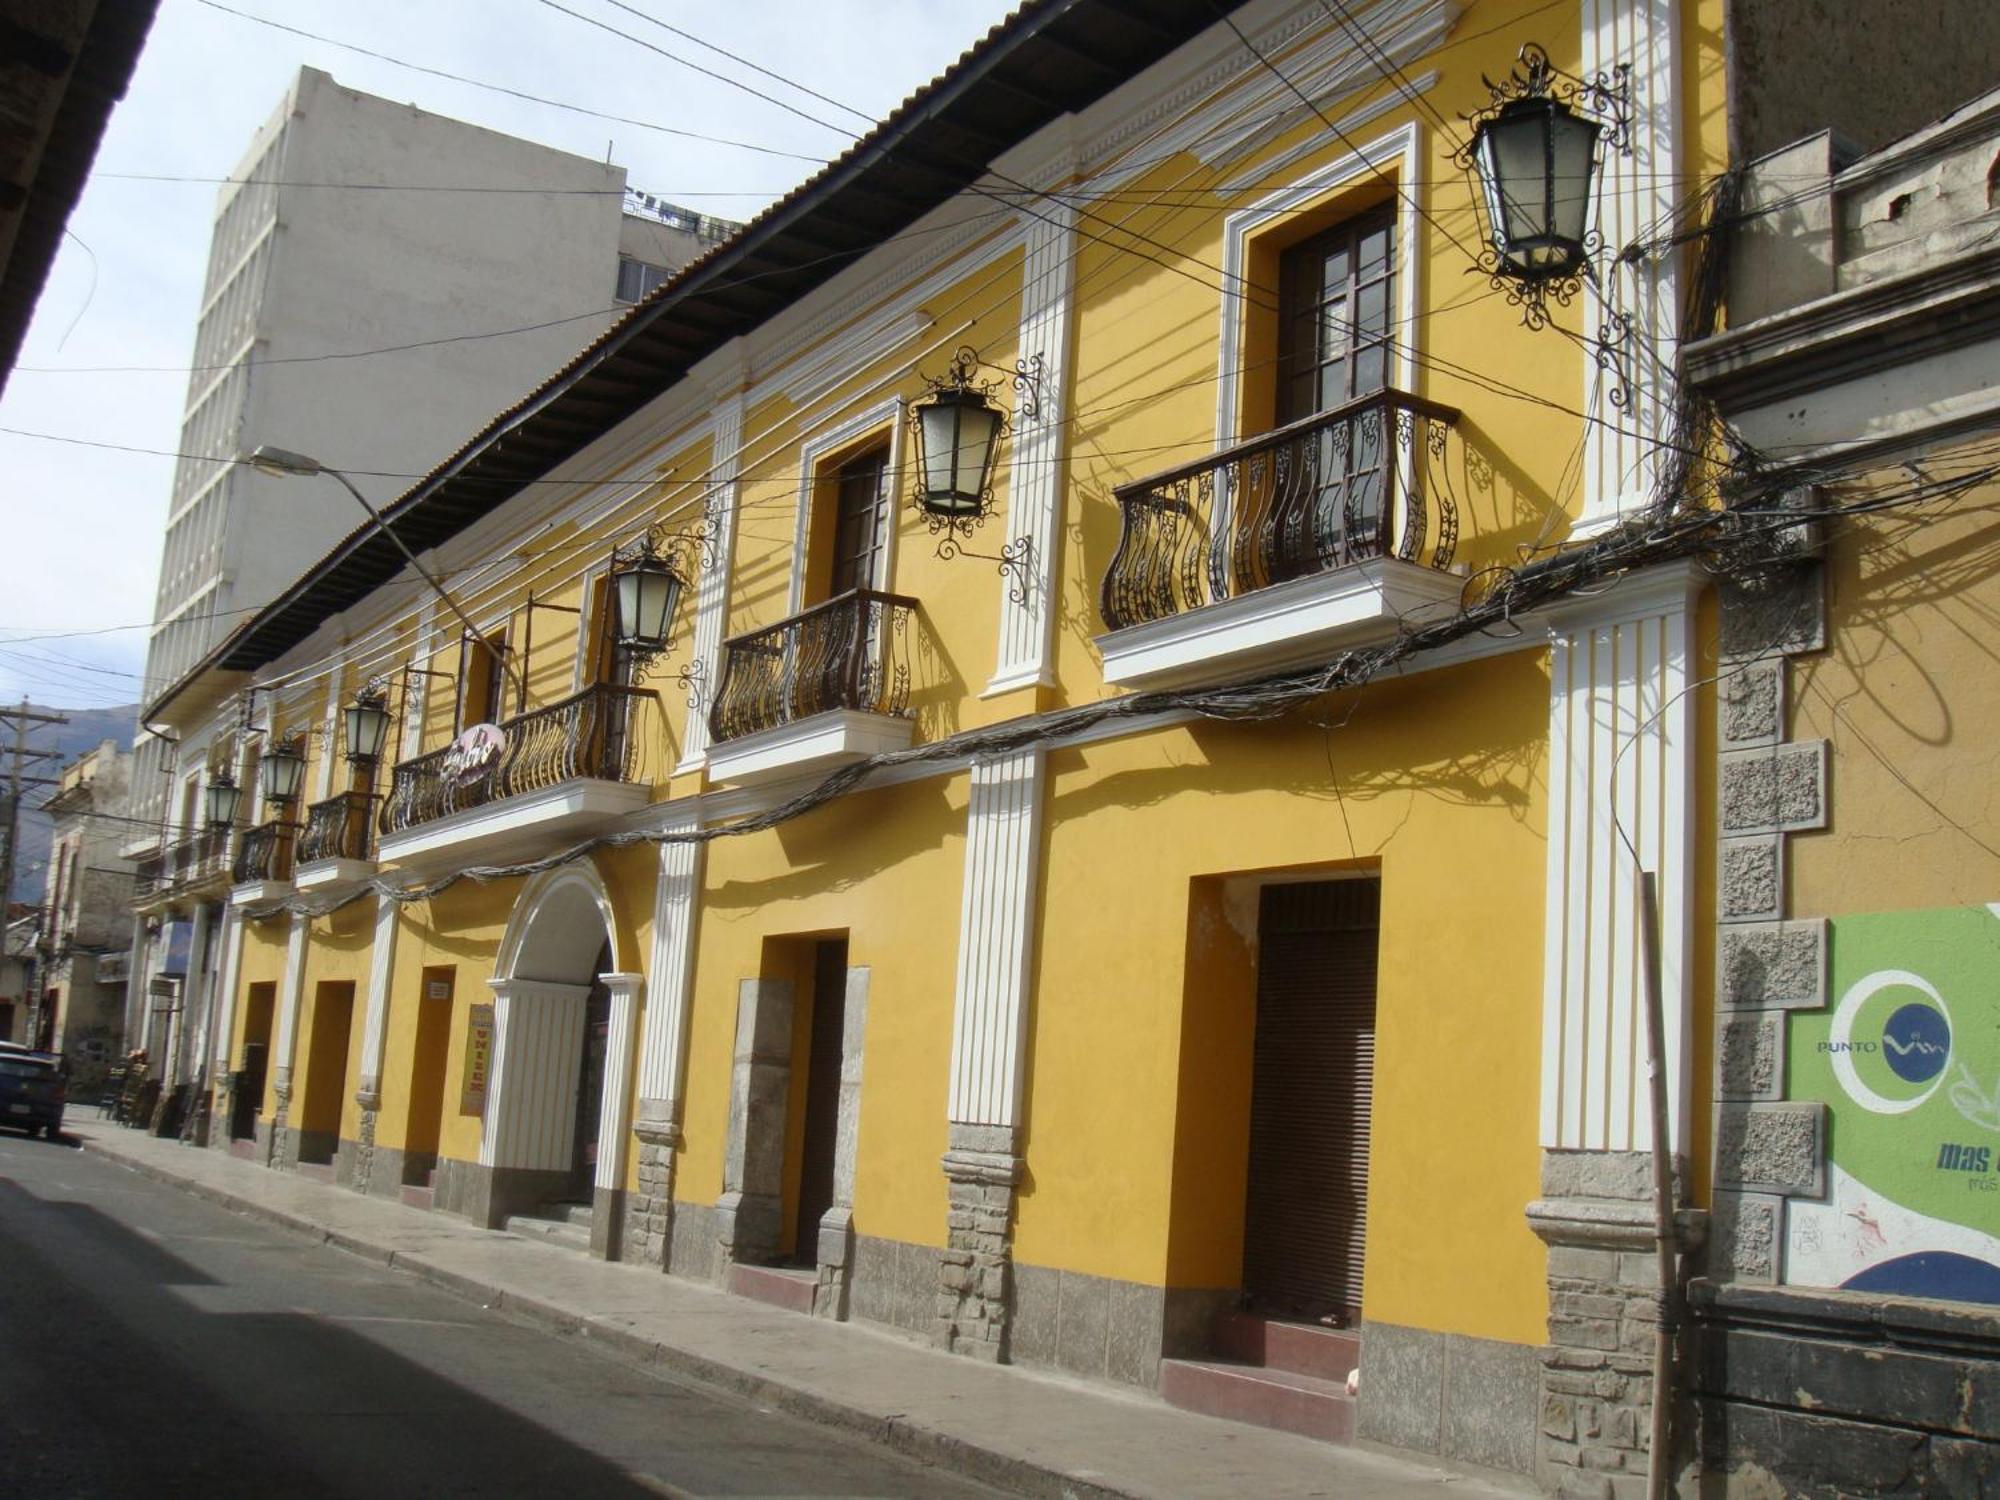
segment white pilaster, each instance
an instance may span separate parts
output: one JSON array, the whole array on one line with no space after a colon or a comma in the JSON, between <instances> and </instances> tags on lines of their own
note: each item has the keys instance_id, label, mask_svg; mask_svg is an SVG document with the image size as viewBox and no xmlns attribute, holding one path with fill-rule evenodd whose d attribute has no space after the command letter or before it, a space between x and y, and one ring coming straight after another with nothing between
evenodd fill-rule
<instances>
[{"instance_id":1,"label":"white pilaster","mask_svg":"<svg viewBox=\"0 0 2000 1500\"><path fill-rule=\"evenodd\" d=\"M365 1108L379 1108L380 1083L398 927L398 902L378 893L377 897L357 1094L357 1101Z\"/></svg>"},{"instance_id":2,"label":"white pilaster","mask_svg":"<svg viewBox=\"0 0 2000 1500\"><path fill-rule=\"evenodd\" d=\"M199 1054L205 1041L211 1001L211 991L204 983L207 973L209 952L219 914L228 908L203 904L196 907L193 916L188 969L182 987L180 1025L174 1036L175 1055L170 1061L169 1084L188 1081L198 1077L201 1064Z\"/></svg>"},{"instance_id":3,"label":"white pilaster","mask_svg":"<svg viewBox=\"0 0 2000 1500\"><path fill-rule=\"evenodd\" d=\"M1011 1127L1018 1124L1023 1037L1034 939L1034 897L1039 858L1043 770L1043 753L1036 748L972 766L948 1104L952 1123Z\"/></svg>"},{"instance_id":4,"label":"white pilaster","mask_svg":"<svg viewBox=\"0 0 2000 1500\"><path fill-rule=\"evenodd\" d=\"M1690 691L1691 619L1700 577L1684 563L1626 578L1606 595L1559 611L1552 626L1548 857L1541 1144L1550 1149L1636 1151L1651 1149L1638 872L1657 872L1661 905L1661 949L1671 1133L1676 1152L1688 1151L1688 1054L1690 1019L1694 700Z\"/></svg>"},{"instance_id":5,"label":"white pilaster","mask_svg":"<svg viewBox=\"0 0 2000 1500\"><path fill-rule=\"evenodd\" d=\"M231 1067L231 1048L243 936L243 918L234 907L225 909L222 943L222 960L215 999L211 1007L212 1025L205 1050L206 1079L213 1086Z\"/></svg>"},{"instance_id":6,"label":"white pilaster","mask_svg":"<svg viewBox=\"0 0 2000 1500\"><path fill-rule=\"evenodd\" d=\"M717 403L714 415L710 491L705 500L706 516L713 528L711 564L699 576L691 659L701 667L697 692L687 714L678 773L696 770L705 762L709 738L707 712L719 682L722 641L726 632L737 511L740 495L740 462L745 401L740 390Z\"/></svg>"},{"instance_id":7,"label":"white pilaster","mask_svg":"<svg viewBox=\"0 0 2000 1500\"><path fill-rule=\"evenodd\" d=\"M1674 247L1625 265L1617 259L1628 244L1671 233L1671 214L1684 189L1678 179L1677 0L1583 0L1581 70L1586 78L1630 66L1630 153L1607 148L1597 186L1596 223L1604 243L1598 261L1602 295L1585 292L1583 334L1594 343L1613 329L1614 313L1629 319L1630 328L1610 369L1585 360L1585 409L1598 419L1586 425L1580 530L1586 533L1644 505L1651 497L1654 469L1671 429L1675 358L1679 339L1679 308ZM1627 395L1622 410L1609 399L1622 386Z\"/></svg>"},{"instance_id":8,"label":"white pilaster","mask_svg":"<svg viewBox=\"0 0 2000 1500\"><path fill-rule=\"evenodd\" d=\"M564 1171L570 1166L578 1079L588 987L540 981L490 980L495 997L493 1045L479 1159L482 1165Z\"/></svg>"},{"instance_id":9,"label":"white pilaster","mask_svg":"<svg viewBox=\"0 0 2000 1500\"><path fill-rule=\"evenodd\" d=\"M310 919L302 914L293 914L287 941L286 962L282 979L277 1030L272 1057L273 1077L279 1094L288 1096L291 1088L294 1038L302 1000L310 925Z\"/></svg>"},{"instance_id":10,"label":"white pilaster","mask_svg":"<svg viewBox=\"0 0 2000 1500\"><path fill-rule=\"evenodd\" d=\"M645 976L631 972L600 975L610 1001L599 1119L594 1183L599 1189L616 1190L624 1184L630 1129L637 1012Z\"/></svg>"},{"instance_id":11,"label":"white pilaster","mask_svg":"<svg viewBox=\"0 0 2000 1500\"><path fill-rule=\"evenodd\" d=\"M1009 586L1002 594L997 663L986 692L996 693L1031 685L1053 685L1053 625L1060 579L1057 551L1064 472L1071 295L1074 281L1075 209L1052 199L1026 223L1018 355L1033 373L1039 358L1039 382L1017 396L1006 511L1009 547L1017 554L1025 544L1025 563L1006 576ZM1024 414L1028 402L1034 402L1033 416Z\"/></svg>"},{"instance_id":12,"label":"white pilaster","mask_svg":"<svg viewBox=\"0 0 2000 1500\"><path fill-rule=\"evenodd\" d=\"M693 970L695 921L706 845L693 842L664 842L660 847L650 974L651 992L646 1008L638 1067L637 1090L639 1123L665 1130L677 1122ZM697 824L692 817L669 825L669 831L692 830Z\"/></svg>"}]
</instances>

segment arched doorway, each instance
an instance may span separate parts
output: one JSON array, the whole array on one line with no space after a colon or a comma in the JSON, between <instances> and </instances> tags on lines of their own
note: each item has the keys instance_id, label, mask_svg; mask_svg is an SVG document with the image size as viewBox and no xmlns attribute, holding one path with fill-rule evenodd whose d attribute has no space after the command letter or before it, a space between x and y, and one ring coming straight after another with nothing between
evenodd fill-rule
<instances>
[{"instance_id":1,"label":"arched doorway","mask_svg":"<svg viewBox=\"0 0 2000 1500\"><path fill-rule=\"evenodd\" d=\"M623 970L612 897L592 863L581 860L533 879L518 898L490 983L494 994L493 1040L479 1163L483 1190L466 1205L487 1227L516 1227L607 1256L616 1254L630 1081L632 1018L639 978Z\"/></svg>"}]
</instances>

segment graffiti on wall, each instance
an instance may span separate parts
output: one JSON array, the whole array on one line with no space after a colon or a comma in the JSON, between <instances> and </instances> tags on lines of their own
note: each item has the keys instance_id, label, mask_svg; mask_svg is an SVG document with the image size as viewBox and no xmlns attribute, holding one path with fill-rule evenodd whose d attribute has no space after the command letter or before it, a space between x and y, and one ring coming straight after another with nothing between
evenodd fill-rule
<instances>
[{"instance_id":1,"label":"graffiti on wall","mask_svg":"<svg viewBox=\"0 0 2000 1500\"><path fill-rule=\"evenodd\" d=\"M1828 1192L1823 1202L1794 1199L1788 1205L1785 1278L1792 1283L2000 1304L2000 905L1841 917L1830 922L1832 1004L1823 1011L1791 1013L1787 1033L1787 1098L1824 1102L1828 1111Z\"/></svg>"}]
</instances>

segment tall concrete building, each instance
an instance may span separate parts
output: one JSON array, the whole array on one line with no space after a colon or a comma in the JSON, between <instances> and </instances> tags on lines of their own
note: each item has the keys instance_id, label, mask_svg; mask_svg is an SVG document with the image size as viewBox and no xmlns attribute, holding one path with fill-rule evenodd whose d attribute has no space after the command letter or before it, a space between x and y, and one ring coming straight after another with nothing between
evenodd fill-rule
<instances>
[{"instance_id":1,"label":"tall concrete building","mask_svg":"<svg viewBox=\"0 0 2000 1500\"><path fill-rule=\"evenodd\" d=\"M385 501L604 329L620 309L735 228L627 188L625 170L346 88L320 70L303 68L218 197L160 570L145 686L148 700L183 677L232 626L269 601L355 526L361 514L338 486L289 484L226 461L261 443L276 444L375 478ZM172 799L168 746L141 738L134 815L171 828L192 822L191 810Z\"/></svg>"},{"instance_id":2,"label":"tall concrete building","mask_svg":"<svg viewBox=\"0 0 2000 1500\"><path fill-rule=\"evenodd\" d=\"M324 72L304 67L219 194L195 336L180 451L169 503L128 816L136 835L120 852L134 862L142 912L126 1014L129 1042L148 1045L170 1077L184 1033L173 1020L212 983L212 943L230 866L196 796L204 765L145 727L146 709L365 519L336 483L276 479L229 461L264 443L315 456L386 502L605 330L626 306L737 228L627 187L625 170L346 88Z\"/></svg>"}]
</instances>

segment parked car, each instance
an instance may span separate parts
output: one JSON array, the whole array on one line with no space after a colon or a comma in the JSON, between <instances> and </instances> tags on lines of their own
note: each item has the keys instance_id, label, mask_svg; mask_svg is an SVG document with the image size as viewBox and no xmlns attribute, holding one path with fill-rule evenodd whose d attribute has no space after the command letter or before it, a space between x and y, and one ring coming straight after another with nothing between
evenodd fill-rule
<instances>
[{"instance_id":1,"label":"parked car","mask_svg":"<svg viewBox=\"0 0 2000 1500\"><path fill-rule=\"evenodd\" d=\"M67 1085L61 1056L8 1049L0 1050L0 1124L33 1133L39 1129L52 1141L60 1135Z\"/></svg>"}]
</instances>

